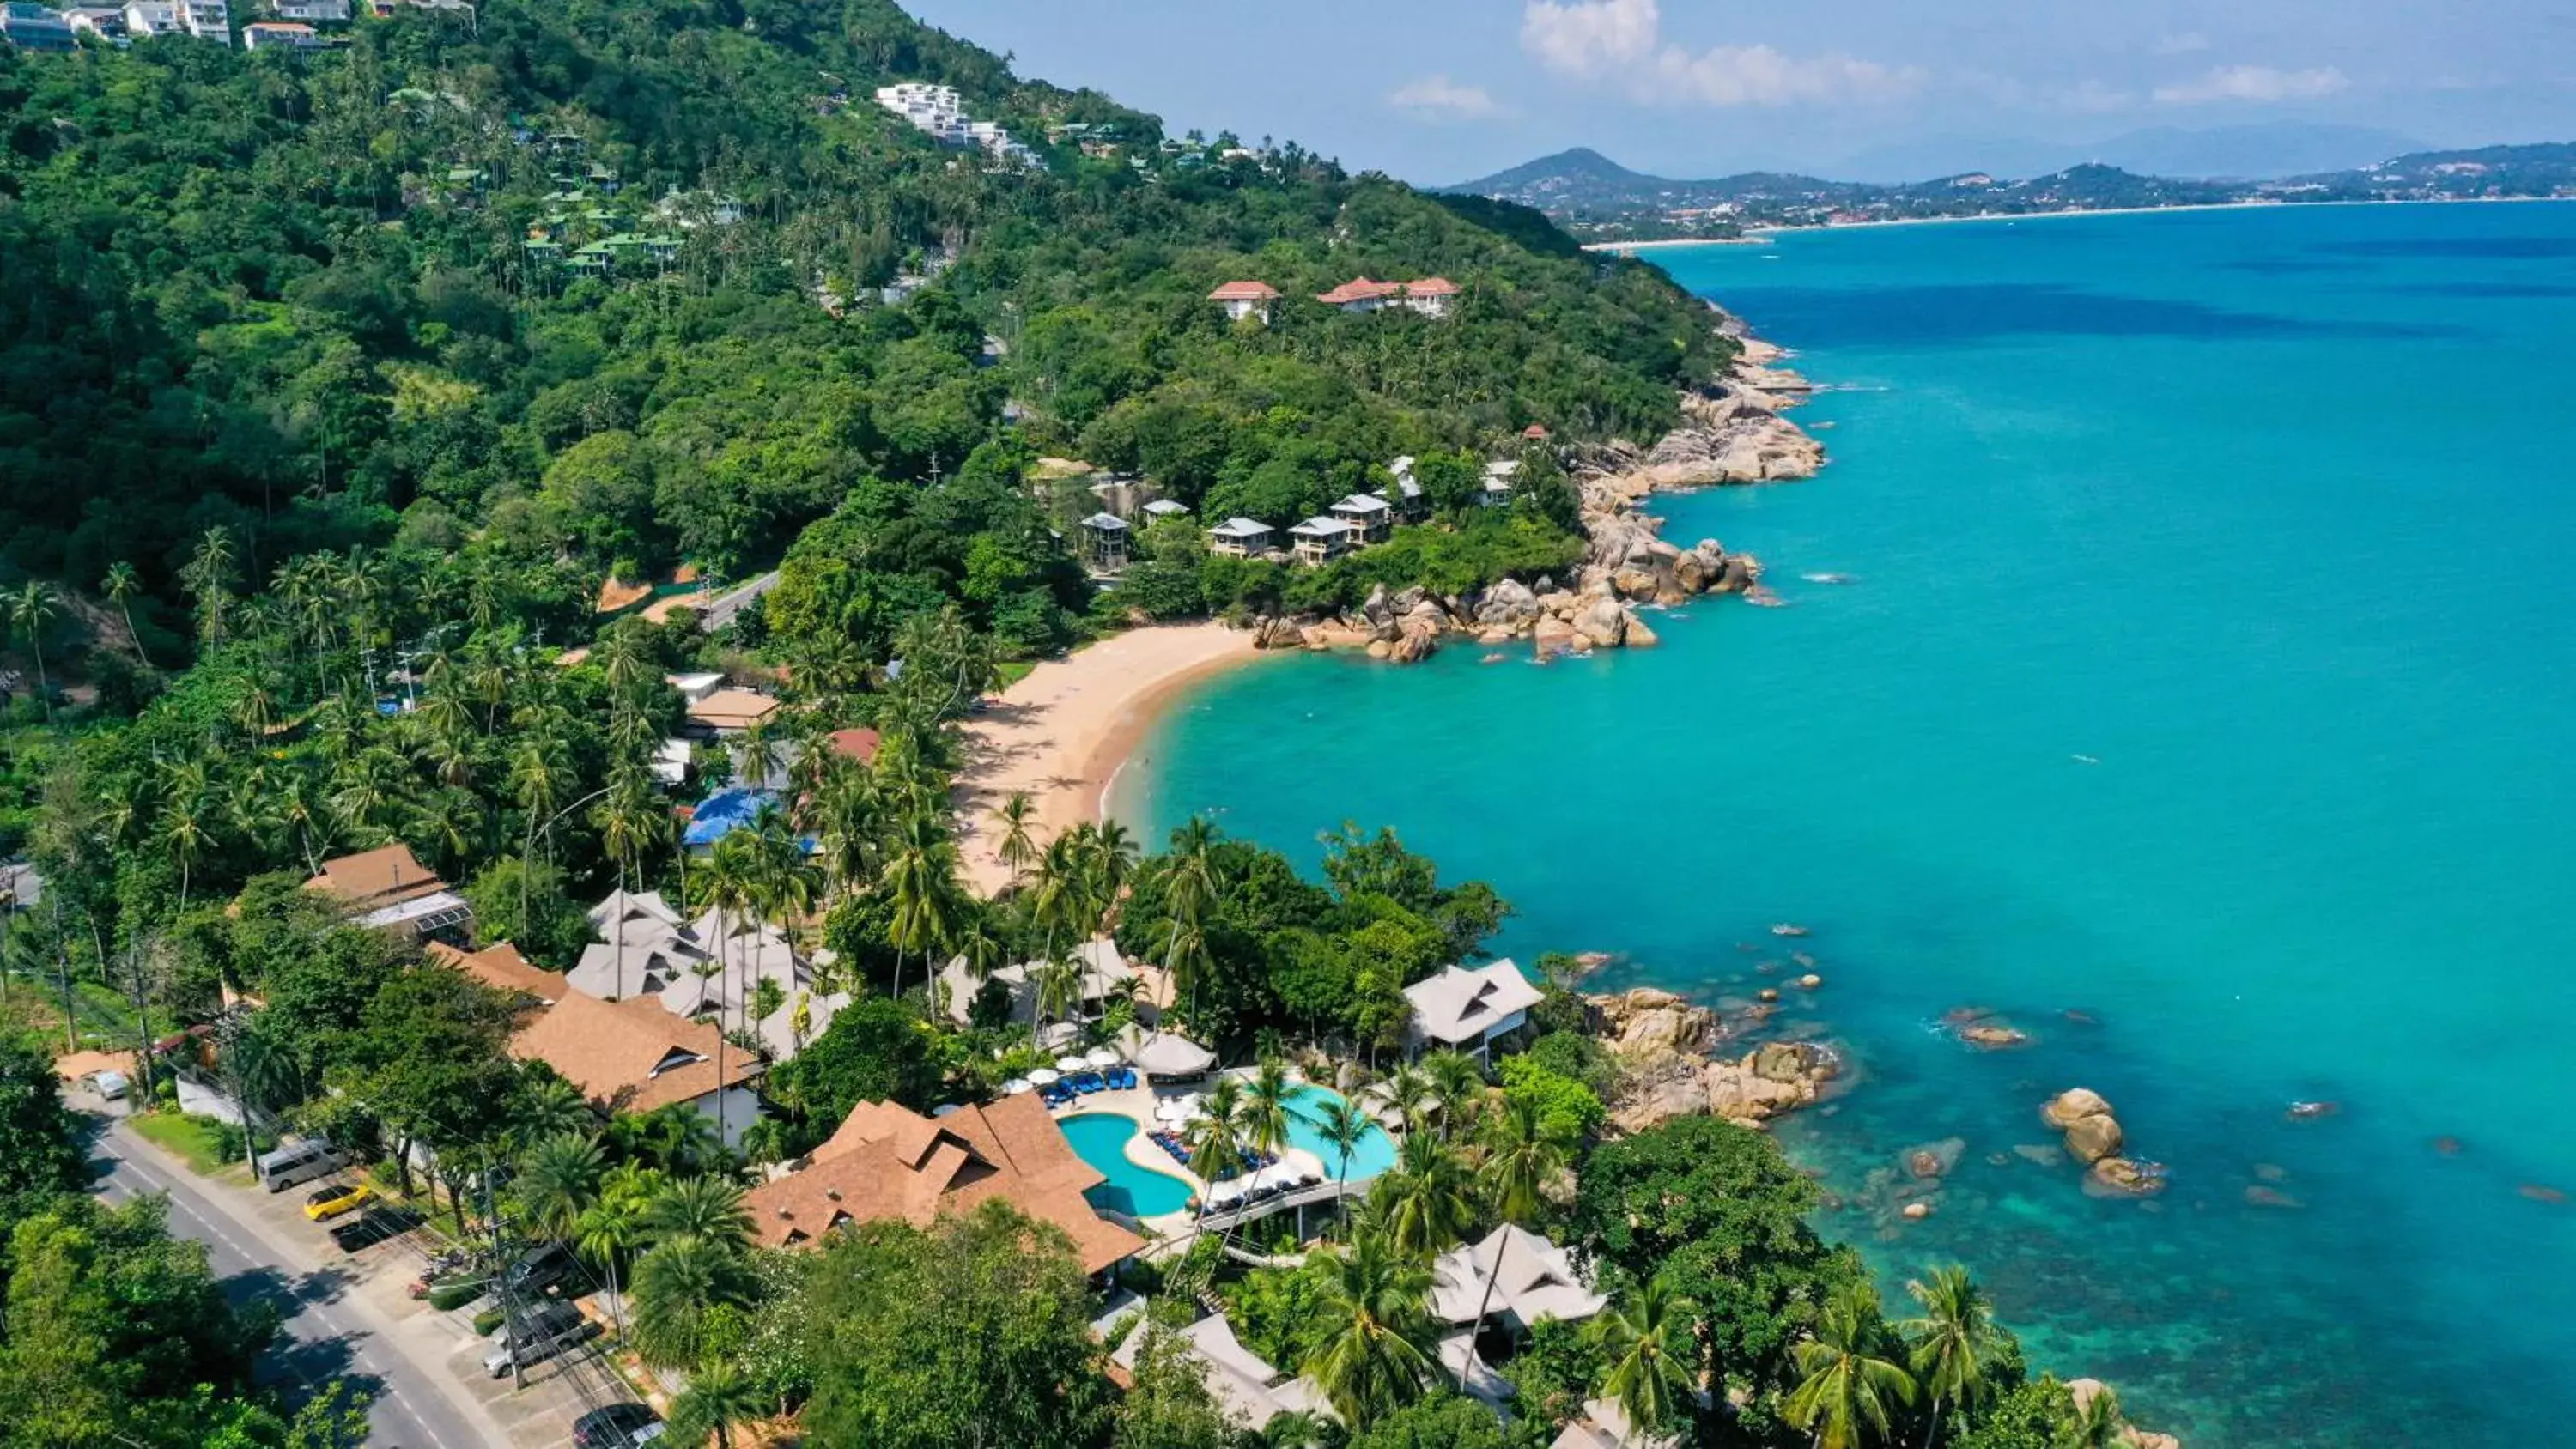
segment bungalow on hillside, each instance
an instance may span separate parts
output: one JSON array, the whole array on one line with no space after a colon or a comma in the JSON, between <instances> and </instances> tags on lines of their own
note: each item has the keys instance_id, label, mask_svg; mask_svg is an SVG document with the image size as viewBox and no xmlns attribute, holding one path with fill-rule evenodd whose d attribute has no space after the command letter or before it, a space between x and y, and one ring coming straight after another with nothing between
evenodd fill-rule
<instances>
[{"instance_id":1,"label":"bungalow on hillside","mask_svg":"<svg viewBox=\"0 0 2576 1449\"><path fill-rule=\"evenodd\" d=\"M1508 1223L1498 1227L1477 1243L1459 1245L1435 1260L1430 1308L1435 1319L1452 1326L1475 1328L1484 1317L1500 1316L1504 1327L1517 1334L1550 1320L1581 1322L1600 1314L1607 1302L1574 1267L1565 1249L1543 1236Z\"/></svg>"},{"instance_id":2,"label":"bungalow on hillside","mask_svg":"<svg viewBox=\"0 0 2576 1449\"><path fill-rule=\"evenodd\" d=\"M1516 459L1490 461L1485 465L1482 486L1481 502L1485 506L1504 506L1510 502L1522 464Z\"/></svg>"},{"instance_id":3,"label":"bungalow on hillside","mask_svg":"<svg viewBox=\"0 0 2576 1449\"><path fill-rule=\"evenodd\" d=\"M1392 531L1392 509L1387 500L1375 494L1361 493L1344 497L1330 506L1330 515L1341 521L1353 531L1355 547L1384 541Z\"/></svg>"},{"instance_id":4,"label":"bungalow on hillside","mask_svg":"<svg viewBox=\"0 0 2576 1449\"><path fill-rule=\"evenodd\" d=\"M1083 519L1080 525L1084 535L1085 557L1094 569L1107 574L1123 570L1129 560L1130 526L1125 520L1106 512L1100 512Z\"/></svg>"},{"instance_id":5,"label":"bungalow on hillside","mask_svg":"<svg viewBox=\"0 0 2576 1449\"><path fill-rule=\"evenodd\" d=\"M666 684L680 693L685 705L698 703L726 686L728 677L720 672L706 671L668 674L664 676Z\"/></svg>"},{"instance_id":6,"label":"bungalow on hillside","mask_svg":"<svg viewBox=\"0 0 2576 1449\"><path fill-rule=\"evenodd\" d=\"M280 22L260 21L243 26L244 49L290 49L305 50L322 48L327 44L310 25L296 22Z\"/></svg>"},{"instance_id":7,"label":"bungalow on hillside","mask_svg":"<svg viewBox=\"0 0 2576 1449\"><path fill-rule=\"evenodd\" d=\"M485 985L535 1005L550 1006L564 997L571 989L564 975L539 968L526 960L512 943L503 942L469 953L442 942L432 942L425 948L429 961L453 966Z\"/></svg>"},{"instance_id":8,"label":"bungalow on hillside","mask_svg":"<svg viewBox=\"0 0 2576 1449\"><path fill-rule=\"evenodd\" d=\"M1380 491L1377 496L1387 498L1393 505L1399 519L1405 521L1419 521L1429 514L1429 501L1413 471L1417 459L1410 455L1400 455L1389 463L1388 470L1393 488Z\"/></svg>"},{"instance_id":9,"label":"bungalow on hillside","mask_svg":"<svg viewBox=\"0 0 2576 1449\"><path fill-rule=\"evenodd\" d=\"M1209 1315L1179 1330L1183 1357L1200 1376L1217 1408L1239 1429L1256 1432L1280 1413L1333 1414L1321 1389L1309 1377L1292 1377L1258 1357L1240 1342L1222 1313ZM1147 1315L1139 1314L1131 1331L1112 1352L1112 1364L1132 1373L1149 1329Z\"/></svg>"},{"instance_id":10,"label":"bungalow on hillside","mask_svg":"<svg viewBox=\"0 0 2576 1449\"><path fill-rule=\"evenodd\" d=\"M1542 1000L1542 994L1510 959L1502 959L1474 969L1453 965L1402 990L1414 1009L1408 1037L1414 1051L1441 1046L1477 1055L1488 1054L1492 1041L1524 1025L1529 1010Z\"/></svg>"},{"instance_id":11,"label":"bungalow on hillside","mask_svg":"<svg viewBox=\"0 0 2576 1449\"><path fill-rule=\"evenodd\" d=\"M1446 316L1454 300L1463 289L1446 278L1432 277L1405 284L1401 304L1420 314L1436 318Z\"/></svg>"},{"instance_id":12,"label":"bungalow on hillside","mask_svg":"<svg viewBox=\"0 0 2576 1449\"><path fill-rule=\"evenodd\" d=\"M472 907L433 872L420 864L407 845L398 842L372 850L325 860L320 873L305 881L305 888L334 896L342 903L350 924L393 931L422 940L464 941L469 937L473 919Z\"/></svg>"},{"instance_id":13,"label":"bungalow on hillside","mask_svg":"<svg viewBox=\"0 0 2576 1449\"><path fill-rule=\"evenodd\" d=\"M312 23L345 24L351 20L351 6L348 0L272 0L270 10L280 20Z\"/></svg>"},{"instance_id":14,"label":"bungalow on hillside","mask_svg":"<svg viewBox=\"0 0 2576 1449\"><path fill-rule=\"evenodd\" d=\"M1395 306L1433 317L1444 317L1461 288L1444 278L1434 277L1411 282L1381 282L1362 276L1317 296L1316 301L1348 313L1371 313Z\"/></svg>"},{"instance_id":15,"label":"bungalow on hillside","mask_svg":"<svg viewBox=\"0 0 2576 1449\"><path fill-rule=\"evenodd\" d=\"M1230 321L1240 322L1248 318L1256 318L1265 326L1270 320L1271 305L1281 296L1278 291L1264 283L1252 280L1239 280L1225 283L1210 293L1208 299L1221 307Z\"/></svg>"},{"instance_id":16,"label":"bungalow on hillside","mask_svg":"<svg viewBox=\"0 0 2576 1449\"><path fill-rule=\"evenodd\" d=\"M46 6L19 0L0 6L0 38L18 50L68 52L78 48L74 25L69 17Z\"/></svg>"},{"instance_id":17,"label":"bungalow on hillside","mask_svg":"<svg viewBox=\"0 0 2576 1449\"><path fill-rule=\"evenodd\" d=\"M1269 526L1248 518L1236 516L1208 530L1208 545L1210 553L1238 557L1250 557L1266 552L1272 547L1273 533Z\"/></svg>"},{"instance_id":18,"label":"bungalow on hillside","mask_svg":"<svg viewBox=\"0 0 2576 1449\"><path fill-rule=\"evenodd\" d=\"M609 1002L573 990L522 1028L509 1044L512 1057L546 1063L605 1110L643 1113L678 1103L704 1115L717 1126L726 1147L736 1147L760 1114L760 1101L752 1085L764 1070L757 1055L722 1043L716 1025L673 1015L649 999Z\"/></svg>"},{"instance_id":19,"label":"bungalow on hillside","mask_svg":"<svg viewBox=\"0 0 2576 1449\"><path fill-rule=\"evenodd\" d=\"M938 986L951 1020L967 1023L974 1000L992 982L1000 982L1009 994L1011 1021L1023 1025L1036 1024L1039 1004L1038 978L1050 963L1034 961L998 967L983 981L977 981L963 956L956 956L941 969ZM1123 994L1139 976L1112 940L1105 937L1081 943L1068 956L1078 973L1072 1015L1078 1020L1097 1020L1109 1002ZM1069 1033L1066 1023L1057 1022L1047 1036L1054 1037Z\"/></svg>"},{"instance_id":20,"label":"bungalow on hillside","mask_svg":"<svg viewBox=\"0 0 2576 1449\"><path fill-rule=\"evenodd\" d=\"M1037 1097L1023 1094L929 1118L891 1102L862 1102L802 1168L752 1189L743 1199L761 1243L770 1246L812 1245L843 1224L890 1219L925 1227L944 1214L969 1212L995 1198L1066 1233L1086 1274L1103 1275L1145 1247L1144 1239L1096 1215L1083 1193L1107 1179L1075 1153Z\"/></svg>"},{"instance_id":21,"label":"bungalow on hillside","mask_svg":"<svg viewBox=\"0 0 2576 1449\"><path fill-rule=\"evenodd\" d=\"M1149 523L1166 519L1185 517L1191 512L1188 506L1174 499L1154 499L1144 504L1140 511L1148 519Z\"/></svg>"},{"instance_id":22,"label":"bungalow on hillside","mask_svg":"<svg viewBox=\"0 0 2576 1449\"><path fill-rule=\"evenodd\" d=\"M588 913L600 939L588 947L566 979L571 989L608 1000L649 999L678 1016L715 1022L730 1031L754 1033L774 1061L792 1060L852 1000L848 993L818 991L817 968L831 963L828 952L809 958L777 930L755 920L709 912L694 921L683 921L656 892L619 892L603 900ZM773 989L775 1004L761 1014L764 981Z\"/></svg>"},{"instance_id":23,"label":"bungalow on hillside","mask_svg":"<svg viewBox=\"0 0 2576 1449\"><path fill-rule=\"evenodd\" d=\"M1291 552L1297 562L1311 566L1321 566L1346 554L1352 548L1354 531L1351 525L1332 517L1321 516L1308 519L1288 530L1292 539Z\"/></svg>"}]
</instances>

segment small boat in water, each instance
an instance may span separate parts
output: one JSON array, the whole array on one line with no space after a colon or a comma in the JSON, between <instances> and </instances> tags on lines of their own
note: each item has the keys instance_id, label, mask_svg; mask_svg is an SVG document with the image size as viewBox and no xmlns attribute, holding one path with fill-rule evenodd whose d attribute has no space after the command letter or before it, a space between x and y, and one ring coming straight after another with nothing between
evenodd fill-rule
<instances>
[{"instance_id":1,"label":"small boat in water","mask_svg":"<svg viewBox=\"0 0 2576 1449\"><path fill-rule=\"evenodd\" d=\"M1800 576L1803 580L1817 584L1842 585L1854 582L1852 575L1836 572L1808 572Z\"/></svg>"},{"instance_id":2,"label":"small boat in water","mask_svg":"<svg viewBox=\"0 0 2576 1449\"><path fill-rule=\"evenodd\" d=\"M1480 663L1488 665L1504 662L1507 656L1499 651L1487 654L1481 658Z\"/></svg>"},{"instance_id":3,"label":"small boat in water","mask_svg":"<svg viewBox=\"0 0 2576 1449\"><path fill-rule=\"evenodd\" d=\"M1773 936L1788 938L1801 938L1810 935L1809 928L1792 923L1783 922L1774 924L1770 929Z\"/></svg>"}]
</instances>

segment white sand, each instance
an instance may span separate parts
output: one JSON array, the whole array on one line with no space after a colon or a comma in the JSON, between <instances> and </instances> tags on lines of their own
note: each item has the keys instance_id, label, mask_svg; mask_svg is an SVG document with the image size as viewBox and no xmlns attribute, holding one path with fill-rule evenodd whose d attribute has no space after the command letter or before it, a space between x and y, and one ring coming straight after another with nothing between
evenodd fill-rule
<instances>
[{"instance_id":1,"label":"white sand","mask_svg":"<svg viewBox=\"0 0 2576 1449\"><path fill-rule=\"evenodd\" d=\"M1045 662L1006 691L997 704L966 722L966 762L956 781L964 880L981 894L995 894L1009 883L1009 872L997 855L1002 832L992 813L1012 792L1026 790L1037 804L1036 842L1042 847L1058 832L1099 817L1108 785L1172 694L1204 674L1257 658L1250 633L1212 623L1131 630L1057 661Z\"/></svg>"}]
</instances>

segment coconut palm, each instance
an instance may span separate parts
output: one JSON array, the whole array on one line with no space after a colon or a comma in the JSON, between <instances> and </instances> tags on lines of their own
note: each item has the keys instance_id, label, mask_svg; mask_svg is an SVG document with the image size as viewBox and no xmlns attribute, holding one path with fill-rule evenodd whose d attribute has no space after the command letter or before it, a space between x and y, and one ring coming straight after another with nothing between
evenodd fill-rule
<instances>
[{"instance_id":1,"label":"coconut palm","mask_svg":"<svg viewBox=\"0 0 2576 1449\"><path fill-rule=\"evenodd\" d=\"M1464 1159L1456 1150L1428 1133L1414 1131L1406 1133L1395 1169L1380 1178L1370 1194L1382 1215L1392 1247L1412 1257L1426 1261L1460 1241L1475 1219L1470 1175Z\"/></svg>"},{"instance_id":2,"label":"coconut palm","mask_svg":"<svg viewBox=\"0 0 2576 1449\"><path fill-rule=\"evenodd\" d=\"M512 1191L518 1207L528 1221L552 1238L570 1237L583 1214L597 1204L604 1160L598 1142L584 1135L562 1134L537 1140L520 1157Z\"/></svg>"},{"instance_id":3,"label":"coconut palm","mask_svg":"<svg viewBox=\"0 0 2576 1449\"><path fill-rule=\"evenodd\" d=\"M1245 1145L1257 1154L1275 1155L1290 1143L1290 1098L1295 1089L1284 1062L1274 1055L1262 1058L1245 1091L1241 1117Z\"/></svg>"},{"instance_id":4,"label":"coconut palm","mask_svg":"<svg viewBox=\"0 0 2576 1449\"><path fill-rule=\"evenodd\" d=\"M1241 1172L1244 1157L1241 1129L1243 1097L1240 1079L1221 1075L1202 1103L1202 1114L1184 1127L1183 1138L1190 1150L1189 1169L1209 1185ZM1202 1194L1200 1216L1203 1221L1207 1211L1207 1194Z\"/></svg>"},{"instance_id":5,"label":"coconut palm","mask_svg":"<svg viewBox=\"0 0 2576 1449\"><path fill-rule=\"evenodd\" d=\"M43 581L30 579L7 600L8 615L15 628L31 647L38 677L39 695L47 720L51 720L51 692L42 647L42 631L56 612L52 590Z\"/></svg>"},{"instance_id":6,"label":"coconut palm","mask_svg":"<svg viewBox=\"0 0 2576 1449\"><path fill-rule=\"evenodd\" d=\"M178 914L185 915L193 866L213 839L208 828L209 805L206 796L206 780L203 766L189 761L168 771L167 792L162 803L159 833L181 875L177 903Z\"/></svg>"},{"instance_id":7,"label":"coconut palm","mask_svg":"<svg viewBox=\"0 0 2576 1449\"><path fill-rule=\"evenodd\" d=\"M1568 1151L1562 1136L1548 1130L1548 1124L1533 1099L1507 1097L1504 1109L1489 1131L1478 1174L1486 1195L1505 1224L1524 1224L1535 1217L1543 1204L1543 1190L1566 1166ZM1508 1232L1497 1235L1494 1261L1486 1267L1487 1280L1475 1321L1481 1326L1512 1238Z\"/></svg>"},{"instance_id":8,"label":"coconut palm","mask_svg":"<svg viewBox=\"0 0 2576 1449\"><path fill-rule=\"evenodd\" d=\"M1456 1050L1445 1050L1425 1056L1418 1065L1430 1091L1440 1104L1440 1135L1444 1141L1464 1141L1474 1132L1487 1087L1482 1063Z\"/></svg>"},{"instance_id":9,"label":"coconut palm","mask_svg":"<svg viewBox=\"0 0 2576 1449\"><path fill-rule=\"evenodd\" d=\"M886 882L892 903L891 940L899 953L893 994L900 996L900 955L919 952L927 979L932 949L953 937L958 919L957 850L935 812L915 810L903 820L895 851L886 868Z\"/></svg>"},{"instance_id":10,"label":"coconut palm","mask_svg":"<svg viewBox=\"0 0 2576 1449\"><path fill-rule=\"evenodd\" d=\"M234 556L232 538L228 529L218 525L206 531L180 575L181 586L196 602L200 640L211 645L225 638Z\"/></svg>"},{"instance_id":11,"label":"coconut palm","mask_svg":"<svg viewBox=\"0 0 2576 1449\"><path fill-rule=\"evenodd\" d=\"M1082 889L1081 862L1076 841L1069 832L1058 836L1042 850L1033 872L1030 903L1033 919L1046 930L1046 954L1053 958L1058 936L1079 929Z\"/></svg>"},{"instance_id":12,"label":"coconut palm","mask_svg":"<svg viewBox=\"0 0 2576 1449\"><path fill-rule=\"evenodd\" d=\"M2110 1449L2121 1442L2126 1423L2117 1392L2106 1384L2076 1406L2075 1418L2067 1428L2066 1449Z\"/></svg>"},{"instance_id":13,"label":"coconut palm","mask_svg":"<svg viewBox=\"0 0 2576 1449\"><path fill-rule=\"evenodd\" d=\"M643 1239L657 1246L680 1242L704 1243L729 1252L739 1252L750 1245L754 1224L739 1188L714 1176L701 1175L672 1181L645 1204L639 1221Z\"/></svg>"},{"instance_id":14,"label":"coconut palm","mask_svg":"<svg viewBox=\"0 0 2576 1449\"><path fill-rule=\"evenodd\" d=\"M881 860L881 830L872 778L865 768L828 750L823 752L831 762L812 806L825 869L837 897L846 899L875 879Z\"/></svg>"},{"instance_id":15,"label":"coconut palm","mask_svg":"<svg viewBox=\"0 0 2576 1449\"><path fill-rule=\"evenodd\" d=\"M642 1361L658 1368L696 1368L706 1361L710 1330L722 1310L741 1310L750 1304L755 1283L741 1253L708 1241L686 1237L655 1246L637 1261L633 1274L632 1341Z\"/></svg>"},{"instance_id":16,"label":"coconut palm","mask_svg":"<svg viewBox=\"0 0 2576 1449\"><path fill-rule=\"evenodd\" d=\"M526 819L521 881L522 914L520 939L529 939L531 929L534 856L540 827L550 816L572 776L566 750L560 741L538 732L525 736L511 755L509 786Z\"/></svg>"},{"instance_id":17,"label":"coconut palm","mask_svg":"<svg viewBox=\"0 0 2576 1449\"><path fill-rule=\"evenodd\" d=\"M1132 834L1124 824L1112 818L1083 827L1084 872L1092 917L1091 930L1102 929L1133 873L1139 850Z\"/></svg>"},{"instance_id":18,"label":"coconut palm","mask_svg":"<svg viewBox=\"0 0 2576 1449\"><path fill-rule=\"evenodd\" d=\"M1315 1313L1323 1330L1300 1365L1347 1423L1364 1424L1417 1399L1433 1381L1432 1327L1426 1304L1433 1277L1427 1264L1371 1233L1342 1249L1322 1249L1309 1260L1323 1265L1323 1287Z\"/></svg>"},{"instance_id":19,"label":"coconut palm","mask_svg":"<svg viewBox=\"0 0 2576 1449\"><path fill-rule=\"evenodd\" d=\"M1040 964L1030 974L1030 983L1035 997L1036 1031L1042 1041L1049 1022L1069 1020L1081 1004L1084 973L1075 963L1064 959Z\"/></svg>"},{"instance_id":20,"label":"coconut palm","mask_svg":"<svg viewBox=\"0 0 2576 1449\"><path fill-rule=\"evenodd\" d=\"M1944 1404L1969 1412L1984 1395L1986 1365L1996 1349L1997 1334L1988 1301L1963 1266L1953 1265L1936 1269L1924 1280L1908 1281L1907 1290L1922 1309L1922 1315L1901 1326L1910 1346L1910 1364L1915 1377L1933 1401L1925 1441L1928 1449L1937 1433Z\"/></svg>"},{"instance_id":21,"label":"coconut palm","mask_svg":"<svg viewBox=\"0 0 2576 1449\"><path fill-rule=\"evenodd\" d=\"M1337 1204L1346 1192L1349 1168L1356 1149L1375 1125L1362 1109L1339 1096L1317 1104L1312 1119L1335 1167Z\"/></svg>"},{"instance_id":22,"label":"coconut palm","mask_svg":"<svg viewBox=\"0 0 2576 1449\"><path fill-rule=\"evenodd\" d=\"M1913 1378L1892 1355L1899 1352L1883 1319L1876 1290L1864 1280L1846 1285L1823 1306L1809 1337L1792 1347L1792 1360L1800 1379L1783 1406L1788 1422L1810 1433L1814 1449L1861 1449L1891 1437L1894 1407L1913 1403L1918 1389Z\"/></svg>"},{"instance_id":23,"label":"coconut palm","mask_svg":"<svg viewBox=\"0 0 2576 1449\"><path fill-rule=\"evenodd\" d=\"M599 1117L579 1089L561 1078L550 1076L530 1090L513 1116L513 1134L519 1142L532 1144L543 1138L564 1134L591 1136L599 1126Z\"/></svg>"},{"instance_id":24,"label":"coconut palm","mask_svg":"<svg viewBox=\"0 0 2576 1449\"><path fill-rule=\"evenodd\" d=\"M713 970L700 967L701 976L712 975L722 983L717 992L719 1019L717 1071L720 1088L725 1081L728 1040L721 1024L722 1005L734 979L725 954L739 933L738 924L750 913L760 888L750 844L744 833L738 830L719 838L695 881L702 900L715 915ZM718 1136L728 1136L724 1095L718 1092Z\"/></svg>"},{"instance_id":25,"label":"coconut palm","mask_svg":"<svg viewBox=\"0 0 2576 1449\"><path fill-rule=\"evenodd\" d=\"M1396 1112L1402 1120L1409 1135L1427 1135L1425 1128L1429 1114L1439 1099L1427 1074L1416 1065L1408 1063L1368 1089L1380 1103Z\"/></svg>"},{"instance_id":26,"label":"coconut palm","mask_svg":"<svg viewBox=\"0 0 2576 1449\"><path fill-rule=\"evenodd\" d=\"M143 652L131 609L131 599L141 592L140 577L130 562L119 560L109 566L101 583L101 589L105 596L120 609L129 634L129 641L138 665L148 666L149 662Z\"/></svg>"},{"instance_id":27,"label":"coconut palm","mask_svg":"<svg viewBox=\"0 0 2576 1449\"><path fill-rule=\"evenodd\" d=\"M1696 1345L1691 1306L1658 1278L1602 1313L1592 1327L1608 1366L1600 1388L1602 1396L1617 1403L1630 1426L1649 1436L1671 1424L1694 1383L1692 1366Z\"/></svg>"},{"instance_id":28,"label":"coconut palm","mask_svg":"<svg viewBox=\"0 0 2576 1449\"><path fill-rule=\"evenodd\" d=\"M679 1444L702 1444L712 1435L719 1449L730 1449L732 1428L761 1418L768 1402L760 1384L719 1357L692 1371L688 1385L673 1402L669 1421L671 1437Z\"/></svg>"},{"instance_id":29,"label":"coconut palm","mask_svg":"<svg viewBox=\"0 0 2576 1449\"><path fill-rule=\"evenodd\" d=\"M1002 833L997 848L997 858L1010 872L1011 886L1016 887L1029 867L1040 857L1032 830L1036 820L1035 803L1028 791L1013 791L993 813Z\"/></svg>"}]
</instances>

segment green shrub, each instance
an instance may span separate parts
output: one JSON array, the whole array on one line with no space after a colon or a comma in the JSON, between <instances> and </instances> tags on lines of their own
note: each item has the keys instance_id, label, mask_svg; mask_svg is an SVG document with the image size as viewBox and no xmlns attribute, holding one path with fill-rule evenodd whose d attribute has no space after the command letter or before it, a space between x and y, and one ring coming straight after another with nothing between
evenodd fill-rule
<instances>
[{"instance_id":1,"label":"green shrub","mask_svg":"<svg viewBox=\"0 0 2576 1449\"><path fill-rule=\"evenodd\" d=\"M473 1320L473 1330L479 1336L487 1337L502 1324L505 1316L501 1310L491 1309L477 1314Z\"/></svg>"},{"instance_id":2,"label":"green shrub","mask_svg":"<svg viewBox=\"0 0 2576 1449\"><path fill-rule=\"evenodd\" d=\"M444 1283L432 1287L428 1296L429 1305L437 1311L449 1311L459 1308L483 1295L486 1288L485 1280L475 1279L468 1281Z\"/></svg>"}]
</instances>

